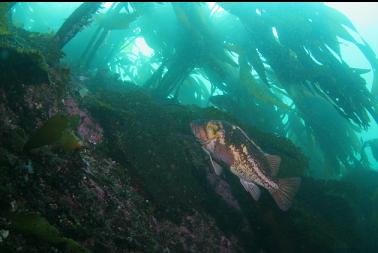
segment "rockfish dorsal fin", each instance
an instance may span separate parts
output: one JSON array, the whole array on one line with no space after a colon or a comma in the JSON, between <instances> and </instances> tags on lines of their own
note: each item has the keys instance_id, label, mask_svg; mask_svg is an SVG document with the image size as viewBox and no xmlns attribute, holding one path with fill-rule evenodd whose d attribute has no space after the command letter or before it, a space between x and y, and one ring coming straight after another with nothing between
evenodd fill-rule
<instances>
[{"instance_id":1,"label":"rockfish dorsal fin","mask_svg":"<svg viewBox=\"0 0 378 253\"><path fill-rule=\"evenodd\" d=\"M239 127L234 127L239 130L244 137L252 144L260 151L264 153L262 149L243 131L245 130L243 130Z\"/></svg>"},{"instance_id":2,"label":"rockfish dorsal fin","mask_svg":"<svg viewBox=\"0 0 378 253\"><path fill-rule=\"evenodd\" d=\"M265 156L271 168L271 174L272 176L276 176L278 173L281 161L281 157L280 157L276 155L265 154Z\"/></svg>"},{"instance_id":3,"label":"rockfish dorsal fin","mask_svg":"<svg viewBox=\"0 0 378 253\"><path fill-rule=\"evenodd\" d=\"M252 182L244 180L245 179L240 178L240 181L243 186L245 189L245 190L249 192L253 198L257 201L259 198L261 194L261 192L258 186Z\"/></svg>"}]
</instances>

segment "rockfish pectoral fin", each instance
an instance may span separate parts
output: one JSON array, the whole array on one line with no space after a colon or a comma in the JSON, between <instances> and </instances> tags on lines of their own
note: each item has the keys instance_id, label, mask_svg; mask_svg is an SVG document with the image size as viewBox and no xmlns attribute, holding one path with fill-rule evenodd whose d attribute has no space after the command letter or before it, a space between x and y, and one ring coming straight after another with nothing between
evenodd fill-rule
<instances>
[{"instance_id":1,"label":"rockfish pectoral fin","mask_svg":"<svg viewBox=\"0 0 378 253\"><path fill-rule=\"evenodd\" d=\"M217 162L213 161L213 164L212 164L216 175L219 176L223 173L223 167L220 166Z\"/></svg>"},{"instance_id":2,"label":"rockfish pectoral fin","mask_svg":"<svg viewBox=\"0 0 378 253\"><path fill-rule=\"evenodd\" d=\"M290 208L294 197L298 190L301 180L299 177L292 177L294 178L278 179L278 189L269 189L269 191L277 204L281 210L286 211Z\"/></svg>"},{"instance_id":3,"label":"rockfish pectoral fin","mask_svg":"<svg viewBox=\"0 0 378 253\"><path fill-rule=\"evenodd\" d=\"M272 176L276 176L278 173L281 161L281 157L280 157L276 155L265 154L265 156L267 159L267 160L271 167L271 174Z\"/></svg>"},{"instance_id":4,"label":"rockfish pectoral fin","mask_svg":"<svg viewBox=\"0 0 378 253\"><path fill-rule=\"evenodd\" d=\"M260 198L261 192L258 186L252 182L244 180L245 179L240 178L240 181L243 186L244 187L246 191L248 191L251 195L256 201Z\"/></svg>"},{"instance_id":5,"label":"rockfish pectoral fin","mask_svg":"<svg viewBox=\"0 0 378 253\"><path fill-rule=\"evenodd\" d=\"M216 175L220 176L222 174L223 170L223 169L219 164L214 161L213 161L212 157L210 153L206 148L202 147L202 148L208 155L211 162L213 168Z\"/></svg>"}]
</instances>

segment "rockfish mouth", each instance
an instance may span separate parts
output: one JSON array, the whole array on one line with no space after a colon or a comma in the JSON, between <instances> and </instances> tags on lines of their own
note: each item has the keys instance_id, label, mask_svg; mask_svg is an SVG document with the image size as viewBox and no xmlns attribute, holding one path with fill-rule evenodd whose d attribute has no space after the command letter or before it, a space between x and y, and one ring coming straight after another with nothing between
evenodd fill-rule
<instances>
[{"instance_id":1,"label":"rockfish mouth","mask_svg":"<svg viewBox=\"0 0 378 253\"><path fill-rule=\"evenodd\" d=\"M190 126L193 133L197 140L202 144L206 144L208 139L206 131L207 130L203 127L206 122L205 120L195 120L190 123Z\"/></svg>"}]
</instances>

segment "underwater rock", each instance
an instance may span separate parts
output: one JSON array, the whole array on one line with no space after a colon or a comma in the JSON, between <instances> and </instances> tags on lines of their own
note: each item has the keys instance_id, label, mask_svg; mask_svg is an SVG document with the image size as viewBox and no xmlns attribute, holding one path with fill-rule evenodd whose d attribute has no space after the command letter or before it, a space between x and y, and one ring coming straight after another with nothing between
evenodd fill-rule
<instances>
[{"instance_id":1,"label":"underwater rock","mask_svg":"<svg viewBox=\"0 0 378 253\"><path fill-rule=\"evenodd\" d=\"M28 49L16 48L7 44L0 43L0 68L2 71L0 72L1 86L5 86L10 87L13 85L19 85L23 84L28 85L37 85L43 83L49 83L49 79L47 71L47 67L44 62L44 58L41 53L35 50Z\"/></svg>"},{"instance_id":2,"label":"underwater rock","mask_svg":"<svg viewBox=\"0 0 378 253\"><path fill-rule=\"evenodd\" d=\"M69 97L64 100L64 105L65 103L67 113L72 116L75 115L77 116L80 122L77 127L73 127L73 129L77 129L79 136L85 141L94 144L100 143L103 139L103 130L99 124L94 122L90 115L86 112L78 107L77 102L71 97Z\"/></svg>"},{"instance_id":3,"label":"underwater rock","mask_svg":"<svg viewBox=\"0 0 378 253\"><path fill-rule=\"evenodd\" d=\"M240 185L239 180L228 172L220 178L208 173L210 163L190 132L188 122L196 118L218 118L233 121L232 117L217 110L184 107L169 103L156 103L140 90L128 87L125 93L120 94L104 91L95 97L87 95L83 105L67 108L73 112L89 110L92 121L102 125L104 141L96 152L93 144L76 153L69 154L41 151L30 157L19 156L19 149L10 149L1 142L3 149L0 158L0 204L3 210L24 209L38 210L41 214L37 221L46 221L57 230L49 234L60 235L46 240L40 235L5 226L10 234L2 243L7 249L13 249L12 244L45 252L52 248L68 247L69 239L59 245L54 242L68 237L92 252L108 251L120 252L124 249L152 252L156 251L256 252L262 249L266 252L364 252L360 249L373 249L375 245L359 247L357 241L362 239L355 234L364 226L356 218L359 212L345 195L355 198L356 192L348 184L305 179L292 209L285 215L278 209L267 193L263 191L260 202L255 202ZM306 161L298 149L285 139L246 127L259 144L268 152L283 156L281 172L285 176L297 175L305 171ZM34 173L29 174L25 168L30 158ZM37 245L26 239L35 236L43 243ZM372 212L368 220L374 223L376 218ZM374 225L369 225L368 230L374 235Z\"/></svg>"},{"instance_id":4,"label":"underwater rock","mask_svg":"<svg viewBox=\"0 0 378 253\"><path fill-rule=\"evenodd\" d=\"M215 109L202 109L195 107L186 107L171 103L156 102L140 89L129 87L122 92L99 91L96 96L88 95L80 105L74 97L63 106L68 114L91 118L91 126L100 124L103 141L97 147L89 141L87 146L75 153L54 153L46 149L26 157L17 146L25 142L25 134L19 133L19 137L0 141L2 148L0 158L0 205L3 210L35 210L41 212L40 216L58 231L61 238L71 238L80 245L94 252L108 251L119 252L125 249L140 251L161 251L256 252L262 249L266 252L362 252L376 247L357 235L365 225L373 236L376 216L362 212L354 204L358 194L349 184L305 179L291 210L285 215L277 208L267 192L262 192L261 200L256 203L240 185L239 180L229 172L219 178L209 172L210 163L190 132L189 121L198 118L216 118L236 122L232 117ZM243 126L266 152L277 154L282 157L281 177L301 175L306 172L307 160L297 148L284 138L262 132L254 128ZM10 234L2 243L5 249L13 249L12 245L47 252L52 248L59 250L70 242L56 244L39 236L41 244L32 243L24 232L3 226ZM76 118L71 127L77 129L83 123ZM371 224L361 222L357 215L364 215ZM12 125L8 124L2 131L2 135L10 131ZM29 162L33 168L32 174L25 169ZM37 112L38 107L32 107L30 111ZM364 242L364 246L358 246L358 240ZM13 122L18 129L20 121ZM3 108L8 109L6 100Z\"/></svg>"},{"instance_id":5,"label":"underwater rock","mask_svg":"<svg viewBox=\"0 0 378 253\"><path fill-rule=\"evenodd\" d=\"M207 176L209 183L213 186L216 193L221 196L224 201L231 207L240 210L240 205L232 194L230 187L227 183L227 182L221 179L213 173L208 173Z\"/></svg>"},{"instance_id":6,"label":"underwater rock","mask_svg":"<svg viewBox=\"0 0 378 253\"><path fill-rule=\"evenodd\" d=\"M244 237L242 244L248 245L253 248L254 241L245 239L252 236L247 220L255 213L254 208L255 203L240 185L239 181L229 174L225 175L225 179L216 179L208 175L209 161L193 137L189 126L191 121L198 118L223 118L236 122L231 117L224 113L214 109L186 108L182 106L169 103L156 102L141 90L137 88L120 88L117 93L107 90L100 91L96 98L87 96L84 104L103 127L105 140L112 148L108 150L110 156L122 164L127 165L131 174L138 182L138 186L153 202L161 216L175 221L192 208L205 210L209 214L214 216L218 226L232 233L239 233L239 237ZM273 153L282 155L283 159L282 173L286 176L302 174L308 164L305 157L287 140L273 135L262 133L256 129L248 128L253 136L259 136L255 139ZM246 227L246 231L237 231L238 226ZM265 201L260 205L272 205ZM246 218L240 213L249 213Z\"/></svg>"},{"instance_id":7,"label":"underwater rock","mask_svg":"<svg viewBox=\"0 0 378 253\"><path fill-rule=\"evenodd\" d=\"M69 73L52 61L60 54L52 50L51 55L45 55L47 49L39 52L48 60L47 73L50 80L34 78L40 72L32 70L28 75L33 82L24 83L12 75L9 80L14 86L3 83L0 88L0 114L5 124L0 124L0 227L10 233L0 245L0 252L78 252L88 250L95 252L116 252L135 251L144 252L181 251L185 248L200 251L204 249L209 252L236 251L243 252L236 235L226 234L210 214L195 206L200 204L203 197L196 200L196 196L208 196L200 190L210 191L210 188L197 188L186 183L178 191L174 190L174 181L178 177L171 177L170 191L161 191L179 199L182 189L192 200L193 206L185 205L184 211L172 205L178 215L174 222L158 215L163 209L144 194L146 186L139 183L130 171L136 164L120 164L111 159L107 154L114 144L113 139L105 138L102 128L83 105L67 83ZM195 181L188 168L194 163L200 164L203 158L184 159L186 150L178 149L182 143L188 146L189 152L193 148L188 136L167 134L168 143L172 143L180 136L183 142L176 144L173 148L181 151L170 161L170 151L160 158L161 165L154 164L172 172L182 170L180 161L185 161L185 174ZM70 149L77 144L69 133L77 129L86 146L76 152L62 152L53 148L50 144L66 145ZM143 95L132 102L130 113L134 116L133 107L144 106ZM136 141L140 140L138 128L142 122L135 122L136 126L126 133L135 136ZM150 155L160 156L163 146L151 149ZM144 134L156 140L161 129ZM161 187L158 182L147 189L158 192ZM32 63L33 55L25 54L25 62ZM213 202L222 204L221 198L214 195ZM145 111L151 110L151 116L155 113L152 107L146 106ZM202 179L203 186L207 185L206 173ZM78 113L79 117L61 116L66 112L71 116ZM140 152L144 154L143 146L136 146ZM157 216L155 223L150 223L151 217ZM34 153L24 151L38 147ZM22 45L26 40L27 36L19 40ZM111 120L119 130L117 121Z\"/></svg>"}]
</instances>

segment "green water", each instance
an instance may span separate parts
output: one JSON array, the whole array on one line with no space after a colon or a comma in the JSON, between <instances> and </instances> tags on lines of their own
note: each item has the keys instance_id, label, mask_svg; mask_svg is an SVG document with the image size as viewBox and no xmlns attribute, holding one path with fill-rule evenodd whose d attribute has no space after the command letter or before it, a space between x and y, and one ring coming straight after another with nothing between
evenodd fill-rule
<instances>
[{"instance_id":1,"label":"green water","mask_svg":"<svg viewBox=\"0 0 378 253\"><path fill-rule=\"evenodd\" d=\"M0 127L1 143L0 169L4 176L0 186L1 206L5 210L0 221L0 250L10 251L19 248L24 252L32 245L32 252L70 252L69 247L96 252L129 252L133 251L162 252L376 252L378 184L378 66L377 3L228 3L214 2L192 3L147 3L127 2L75 3L53 2L1 3L0 38L0 114L4 122ZM263 192L257 203L240 184L238 168L251 169L260 164L263 170L256 175L273 181L260 185L261 189L288 177L303 178L296 197L289 184L285 197L293 201L293 208L286 212L272 190ZM32 213L30 224L54 230L60 240L45 240L43 231L19 229L24 227L12 212ZM226 173L216 176L212 167L217 161ZM263 153L280 156L272 164ZM189 127L192 121L203 123L194 130ZM280 169L278 176L270 174L277 165ZM51 117L62 112L60 123ZM40 243L34 248L31 238L37 238ZM245 131L246 135L234 131L238 126ZM121 234L113 228L119 221ZM243 155L251 159L243 165ZM117 211L135 209L126 214ZM63 168L78 169L72 173ZM219 120L215 125L204 123ZM69 239L72 246L63 245Z\"/></svg>"}]
</instances>

